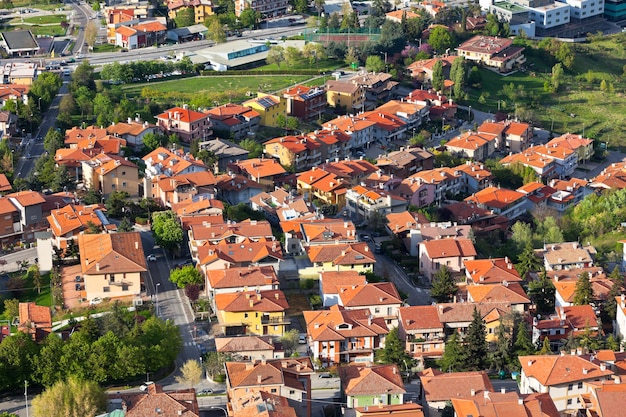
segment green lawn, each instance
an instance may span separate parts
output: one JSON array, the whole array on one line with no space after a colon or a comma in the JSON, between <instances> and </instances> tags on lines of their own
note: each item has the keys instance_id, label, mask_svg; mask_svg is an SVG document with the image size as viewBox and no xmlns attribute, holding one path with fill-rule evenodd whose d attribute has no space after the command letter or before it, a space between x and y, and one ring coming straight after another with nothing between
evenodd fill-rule
<instances>
[{"instance_id":1,"label":"green lawn","mask_svg":"<svg viewBox=\"0 0 626 417\"><path fill-rule=\"evenodd\" d=\"M43 26L21 25L9 26L13 30L29 30L36 36L65 36L66 30L60 26L55 25L49 26Z\"/></svg>"},{"instance_id":2,"label":"green lawn","mask_svg":"<svg viewBox=\"0 0 626 417\"><path fill-rule=\"evenodd\" d=\"M313 64L310 64L304 60L302 60L303 62L293 65L289 65L285 62L279 67L275 64L269 64L256 68L261 71L268 70L284 70L286 71L290 69L293 70L311 70L328 71L337 69L346 65L343 61L335 59L325 59Z\"/></svg>"},{"instance_id":3,"label":"green lawn","mask_svg":"<svg viewBox=\"0 0 626 417\"><path fill-rule=\"evenodd\" d=\"M23 22L37 25L54 24L59 24L62 22L66 21L66 14L58 14L56 15L52 15L38 16L26 18L23 18ZM15 23L21 22L22 20L18 18Z\"/></svg>"},{"instance_id":4,"label":"green lawn","mask_svg":"<svg viewBox=\"0 0 626 417\"><path fill-rule=\"evenodd\" d=\"M115 46L116 45L105 43L107 44L94 45L94 53L113 52L115 52L122 48Z\"/></svg>"}]
</instances>

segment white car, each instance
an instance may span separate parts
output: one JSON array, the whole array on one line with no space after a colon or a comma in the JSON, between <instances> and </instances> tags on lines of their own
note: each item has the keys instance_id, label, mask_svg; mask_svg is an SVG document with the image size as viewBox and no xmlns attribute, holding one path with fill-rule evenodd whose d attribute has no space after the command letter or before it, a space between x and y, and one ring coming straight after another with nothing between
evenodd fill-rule
<instances>
[{"instance_id":1,"label":"white car","mask_svg":"<svg viewBox=\"0 0 626 417\"><path fill-rule=\"evenodd\" d=\"M300 334L298 343L301 344L306 344L307 342L307 335L305 334Z\"/></svg>"},{"instance_id":2,"label":"white car","mask_svg":"<svg viewBox=\"0 0 626 417\"><path fill-rule=\"evenodd\" d=\"M103 300L99 297L95 297L91 299L89 303L91 305L97 305L101 303L102 303Z\"/></svg>"},{"instance_id":3,"label":"white car","mask_svg":"<svg viewBox=\"0 0 626 417\"><path fill-rule=\"evenodd\" d=\"M153 262L157 261L157 259L155 254L149 254L147 257L147 261L149 261Z\"/></svg>"},{"instance_id":4,"label":"white car","mask_svg":"<svg viewBox=\"0 0 626 417\"><path fill-rule=\"evenodd\" d=\"M145 392L148 388L149 386L154 384L154 382L152 381L148 381L146 382L139 387L140 391Z\"/></svg>"}]
</instances>

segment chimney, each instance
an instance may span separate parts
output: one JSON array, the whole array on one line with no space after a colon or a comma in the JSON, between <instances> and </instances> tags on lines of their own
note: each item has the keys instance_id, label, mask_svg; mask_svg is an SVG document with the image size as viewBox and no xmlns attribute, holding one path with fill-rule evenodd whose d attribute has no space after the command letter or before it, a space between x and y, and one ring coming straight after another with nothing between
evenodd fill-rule
<instances>
[{"instance_id":1,"label":"chimney","mask_svg":"<svg viewBox=\"0 0 626 417\"><path fill-rule=\"evenodd\" d=\"M506 388L502 387L501 390L501 394L506 394Z\"/></svg>"},{"instance_id":2,"label":"chimney","mask_svg":"<svg viewBox=\"0 0 626 417\"><path fill-rule=\"evenodd\" d=\"M583 375L587 375L588 374L588 370L585 368L583 368L582 371Z\"/></svg>"},{"instance_id":3,"label":"chimney","mask_svg":"<svg viewBox=\"0 0 626 417\"><path fill-rule=\"evenodd\" d=\"M393 373L394 375L397 374L397 367L395 366L392 367Z\"/></svg>"},{"instance_id":4,"label":"chimney","mask_svg":"<svg viewBox=\"0 0 626 417\"><path fill-rule=\"evenodd\" d=\"M279 298L279 293L275 293L274 296L275 294L275 299L278 300Z\"/></svg>"},{"instance_id":5,"label":"chimney","mask_svg":"<svg viewBox=\"0 0 626 417\"><path fill-rule=\"evenodd\" d=\"M139 243L137 240L135 243L135 249L138 250L139 248Z\"/></svg>"},{"instance_id":6,"label":"chimney","mask_svg":"<svg viewBox=\"0 0 626 417\"><path fill-rule=\"evenodd\" d=\"M249 305L251 309L254 305L254 300L250 299L249 301Z\"/></svg>"},{"instance_id":7,"label":"chimney","mask_svg":"<svg viewBox=\"0 0 626 417\"><path fill-rule=\"evenodd\" d=\"M606 365L607 364L604 363L600 364L600 370L604 372L605 370L606 372Z\"/></svg>"},{"instance_id":8,"label":"chimney","mask_svg":"<svg viewBox=\"0 0 626 417\"><path fill-rule=\"evenodd\" d=\"M527 366L529 366L529 367L533 365L533 361L531 358L529 361L528 359Z\"/></svg>"},{"instance_id":9,"label":"chimney","mask_svg":"<svg viewBox=\"0 0 626 417\"><path fill-rule=\"evenodd\" d=\"M521 405L519 406L523 405L524 400L522 400L524 399L520 397L519 399L518 397L518 405Z\"/></svg>"},{"instance_id":10,"label":"chimney","mask_svg":"<svg viewBox=\"0 0 626 417\"><path fill-rule=\"evenodd\" d=\"M258 374L260 375L257 375L257 384L259 384L259 386L262 382L262 375Z\"/></svg>"},{"instance_id":11,"label":"chimney","mask_svg":"<svg viewBox=\"0 0 626 417\"><path fill-rule=\"evenodd\" d=\"M473 396L477 395L476 394L476 392L474 388L473 387L470 391L470 395Z\"/></svg>"},{"instance_id":12,"label":"chimney","mask_svg":"<svg viewBox=\"0 0 626 417\"><path fill-rule=\"evenodd\" d=\"M98 263L96 263L96 271L98 271L99 273L100 269L100 264Z\"/></svg>"}]
</instances>

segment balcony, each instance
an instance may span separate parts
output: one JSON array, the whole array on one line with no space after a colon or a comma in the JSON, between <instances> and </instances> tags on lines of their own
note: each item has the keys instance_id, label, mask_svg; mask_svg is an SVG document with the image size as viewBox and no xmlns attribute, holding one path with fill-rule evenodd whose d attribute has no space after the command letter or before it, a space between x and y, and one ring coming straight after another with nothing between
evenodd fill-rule
<instances>
[{"instance_id":1,"label":"balcony","mask_svg":"<svg viewBox=\"0 0 626 417\"><path fill-rule=\"evenodd\" d=\"M292 322L288 319L283 317L271 317L273 318L267 317L262 317L261 320L262 325L288 325Z\"/></svg>"}]
</instances>

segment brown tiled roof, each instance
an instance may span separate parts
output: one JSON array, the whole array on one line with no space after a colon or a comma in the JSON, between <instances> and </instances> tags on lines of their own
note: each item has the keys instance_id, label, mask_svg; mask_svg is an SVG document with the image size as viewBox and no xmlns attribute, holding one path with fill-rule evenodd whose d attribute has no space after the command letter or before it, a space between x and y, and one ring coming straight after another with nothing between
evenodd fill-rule
<instances>
[{"instance_id":1,"label":"brown tiled roof","mask_svg":"<svg viewBox=\"0 0 626 417\"><path fill-rule=\"evenodd\" d=\"M14 206L11 202L8 197L4 196L6 197L0 197L0 214L3 214L16 213L19 211L16 206Z\"/></svg>"},{"instance_id":2,"label":"brown tiled roof","mask_svg":"<svg viewBox=\"0 0 626 417\"><path fill-rule=\"evenodd\" d=\"M101 227L102 224L95 211L101 209L100 205L82 206L77 206L73 204L70 204L62 208L51 211L51 215L47 219L53 232L57 238L73 231L79 231L86 227L89 222L93 223L96 227Z\"/></svg>"},{"instance_id":3,"label":"brown tiled roof","mask_svg":"<svg viewBox=\"0 0 626 417\"><path fill-rule=\"evenodd\" d=\"M132 121L128 123L121 122L114 124L106 128L107 132L110 134L122 136L127 135L137 136L147 129L155 128L157 125Z\"/></svg>"},{"instance_id":4,"label":"brown tiled roof","mask_svg":"<svg viewBox=\"0 0 626 417\"><path fill-rule=\"evenodd\" d=\"M522 279L512 263L508 258L483 259L477 260L468 260L464 262L467 273L475 284L490 284L501 283L505 281L510 282L520 282Z\"/></svg>"},{"instance_id":5,"label":"brown tiled roof","mask_svg":"<svg viewBox=\"0 0 626 417\"><path fill-rule=\"evenodd\" d=\"M464 398L453 398L452 402L455 412L458 417L468 417L472 416L489 417L559 417L559 414L550 395L546 393L544 394L522 395L514 391L506 392L494 392L481 397L468 395Z\"/></svg>"},{"instance_id":6,"label":"brown tiled roof","mask_svg":"<svg viewBox=\"0 0 626 417\"><path fill-rule=\"evenodd\" d=\"M8 179L5 174L0 174L0 192L9 191L13 188L12 187Z\"/></svg>"},{"instance_id":7,"label":"brown tiled roof","mask_svg":"<svg viewBox=\"0 0 626 417\"><path fill-rule=\"evenodd\" d=\"M255 159L241 160L236 162L235 165L245 172L251 177L257 179L270 177L287 173L286 172L279 162L271 158L253 158Z\"/></svg>"},{"instance_id":8,"label":"brown tiled roof","mask_svg":"<svg viewBox=\"0 0 626 417\"><path fill-rule=\"evenodd\" d=\"M83 129L76 127L71 128L73 129L66 130L65 135L65 144L72 144L77 143L81 140L89 138L98 139L107 136L107 130L102 128L98 128L94 126L90 126Z\"/></svg>"},{"instance_id":9,"label":"brown tiled roof","mask_svg":"<svg viewBox=\"0 0 626 417\"><path fill-rule=\"evenodd\" d=\"M198 257L201 264L209 264L219 259L234 265L244 265L248 263L262 261L266 258L271 257L278 259L283 259L281 242L261 240L257 242L246 241L241 243L233 244L224 242L217 244L206 244L198 246Z\"/></svg>"},{"instance_id":10,"label":"brown tiled roof","mask_svg":"<svg viewBox=\"0 0 626 417\"><path fill-rule=\"evenodd\" d=\"M352 337L374 337L387 334L389 330L383 318L372 318L369 309L346 310L343 306L334 305L327 310L315 311L305 311L304 316L307 326L307 334L315 341L334 341L341 340Z\"/></svg>"},{"instance_id":11,"label":"brown tiled roof","mask_svg":"<svg viewBox=\"0 0 626 417\"><path fill-rule=\"evenodd\" d=\"M456 398L463 398L470 395L473 389L476 396L482 398L485 391L493 392L494 390L491 382L486 372L482 371L472 372L465 372L445 373L429 368L420 373L420 378L427 402L447 401Z\"/></svg>"},{"instance_id":12,"label":"brown tiled roof","mask_svg":"<svg viewBox=\"0 0 626 417\"><path fill-rule=\"evenodd\" d=\"M217 224L199 225L191 227L191 237L195 240L223 241L231 237L250 238L248 239L257 240L261 238L265 238L269 240L273 239L271 227L268 221L258 221L249 219L241 222L233 222Z\"/></svg>"},{"instance_id":13,"label":"brown tiled roof","mask_svg":"<svg viewBox=\"0 0 626 417\"><path fill-rule=\"evenodd\" d=\"M171 204L173 210L179 217L187 215L196 215L204 212L211 209L215 209L223 211L224 205L221 200L205 198L201 198L196 201L190 200L186 200L182 202L176 203ZM223 218L218 222L223 224Z\"/></svg>"},{"instance_id":14,"label":"brown tiled roof","mask_svg":"<svg viewBox=\"0 0 626 417\"><path fill-rule=\"evenodd\" d=\"M476 256L477 253L471 240L463 238L451 238L449 239L430 240L422 243L430 259L435 259L451 257L469 257Z\"/></svg>"},{"instance_id":15,"label":"brown tiled roof","mask_svg":"<svg viewBox=\"0 0 626 417\"><path fill-rule=\"evenodd\" d=\"M195 158L190 154L179 150L173 152L163 147L159 147L143 157L143 161L150 161L154 165L160 164L163 168L163 170L168 169L172 171L172 176L182 172L191 166L194 166L200 169L208 170L203 161Z\"/></svg>"},{"instance_id":16,"label":"brown tiled roof","mask_svg":"<svg viewBox=\"0 0 626 417\"><path fill-rule=\"evenodd\" d=\"M431 329L443 329L443 325L440 321L436 306L420 306L400 307L399 312L399 321L401 326L407 331Z\"/></svg>"},{"instance_id":17,"label":"brown tiled roof","mask_svg":"<svg viewBox=\"0 0 626 417\"><path fill-rule=\"evenodd\" d=\"M45 199L43 197L39 192L33 191L22 191L6 195L10 198L18 202L21 206L26 207L45 203Z\"/></svg>"},{"instance_id":18,"label":"brown tiled roof","mask_svg":"<svg viewBox=\"0 0 626 417\"><path fill-rule=\"evenodd\" d=\"M335 265L370 264L377 262L374 256L370 251L368 244L364 242L358 243L336 244L309 246L305 248L310 261L314 263L319 262L331 262Z\"/></svg>"},{"instance_id":19,"label":"brown tiled roof","mask_svg":"<svg viewBox=\"0 0 626 417\"><path fill-rule=\"evenodd\" d=\"M164 392L161 385L153 384L143 393L119 394L120 393L109 395L109 399L121 399L123 404L127 407L125 414L126 417L142 417L151 416L157 414L161 417L199 417L200 414L196 397L196 393L194 389L190 389Z\"/></svg>"},{"instance_id":20,"label":"brown tiled roof","mask_svg":"<svg viewBox=\"0 0 626 417\"><path fill-rule=\"evenodd\" d=\"M284 311L290 307L283 292L279 290L268 290L266 291L251 291L231 293L223 293L215 295L215 299L216 309L228 312L245 312L249 311L266 312L279 312Z\"/></svg>"},{"instance_id":21,"label":"brown tiled roof","mask_svg":"<svg viewBox=\"0 0 626 417\"><path fill-rule=\"evenodd\" d=\"M227 377L229 381L229 386L233 388L239 388L251 386L256 387L263 385L285 385L285 374L311 374L314 372L312 363L309 357L302 357L300 358L291 358L246 362L226 362L225 366Z\"/></svg>"},{"instance_id":22,"label":"brown tiled roof","mask_svg":"<svg viewBox=\"0 0 626 417\"><path fill-rule=\"evenodd\" d=\"M534 378L542 385L547 387L580 381L591 380L612 375L613 371L607 369L603 370L597 365L585 359L575 355L536 355L534 356L520 356L519 359L524 373L527 377Z\"/></svg>"},{"instance_id":23,"label":"brown tiled roof","mask_svg":"<svg viewBox=\"0 0 626 417\"><path fill-rule=\"evenodd\" d=\"M402 300L395 286L392 282L383 282L379 283L371 283L356 285L342 285L338 287L339 291L338 293L341 301L341 305L348 307L367 307L375 305L402 304Z\"/></svg>"},{"instance_id":24,"label":"brown tiled roof","mask_svg":"<svg viewBox=\"0 0 626 417\"><path fill-rule=\"evenodd\" d=\"M407 231L413 229L417 228L418 221L411 212L406 211L398 213L390 213L386 215L388 221L387 226L394 234L399 234Z\"/></svg>"},{"instance_id":25,"label":"brown tiled roof","mask_svg":"<svg viewBox=\"0 0 626 417\"><path fill-rule=\"evenodd\" d=\"M26 303L19 303L19 319L20 327L33 327L51 330L52 322L51 311L49 307L36 305L33 301Z\"/></svg>"},{"instance_id":26,"label":"brown tiled roof","mask_svg":"<svg viewBox=\"0 0 626 417\"><path fill-rule=\"evenodd\" d=\"M272 266L250 266L246 267L238 267L219 270L211 270L207 271L207 278L209 283L212 288L253 288L258 286L273 285L278 285L278 278Z\"/></svg>"},{"instance_id":27,"label":"brown tiled roof","mask_svg":"<svg viewBox=\"0 0 626 417\"><path fill-rule=\"evenodd\" d=\"M346 396L374 396L383 394L387 395L394 394L402 394L406 393L401 375L397 365L387 365L369 366L354 365L350 366L343 366L338 368L341 381L341 385Z\"/></svg>"},{"instance_id":28,"label":"brown tiled roof","mask_svg":"<svg viewBox=\"0 0 626 417\"><path fill-rule=\"evenodd\" d=\"M165 192L171 192L175 190L177 186L184 185L188 185L194 187L205 187L215 185L216 179L212 173L208 171L201 171L192 173L177 175L169 177L163 177L155 178L160 189Z\"/></svg>"},{"instance_id":29,"label":"brown tiled roof","mask_svg":"<svg viewBox=\"0 0 626 417\"><path fill-rule=\"evenodd\" d=\"M238 174L234 174L230 175L226 174L222 174L216 177L216 189L220 190L229 191L238 191L242 192L250 188L262 189L261 185L255 181Z\"/></svg>"},{"instance_id":30,"label":"brown tiled roof","mask_svg":"<svg viewBox=\"0 0 626 417\"><path fill-rule=\"evenodd\" d=\"M300 228L304 238L310 243L321 242L330 242L340 240L356 241L356 229L352 221L339 219L314 219L312 220L304 221L300 222Z\"/></svg>"},{"instance_id":31,"label":"brown tiled roof","mask_svg":"<svg viewBox=\"0 0 626 417\"><path fill-rule=\"evenodd\" d=\"M287 398L271 394L264 391L246 393L231 399L231 406L236 417L297 417L295 409L290 406Z\"/></svg>"},{"instance_id":32,"label":"brown tiled roof","mask_svg":"<svg viewBox=\"0 0 626 417\"><path fill-rule=\"evenodd\" d=\"M546 244L545 246L544 259L547 261L549 265L555 265L575 263L581 262L586 263L590 263L594 261L592 255L595 255L595 249L590 246L582 246L577 242L563 242L565 243L553 244Z\"/></svg>"},{"instance_id":33,"label":"brown tiled roof","mask_svg":"<svg viewBox=\"0 0 626 417\"><path fill-rule=\"evenodd\" d=\"M486 285L472 285L467 287L467 291L471 296L472 301L477 303L484 302L492 302L516 304L529 304L530 300L519 283L516 282L505 285L500 284Z\"/></svg>"},{"instance_id":34,"label":"brown tiled roof","mask_svg":"<svg viewBox=\"0 0 626 417\"><path fill-rule=\"evenodd\" d=\"M188 231L192 225L211 224L223 223L223 215L204 214L200 214L186 215L177 213L183 226L183 230Z\"/></svg>"},{"instance_id":35,"label":"brown tiled roof","mask_svg":"<svg viewBox=\"0 0 626 417\"><path fill-rule=\"evenodd\" d=\"M141 272L147 271L147 267L139 232L127 232L125 233L101 234L82 234L78 236L82 273L91 275L120 273Z\"/></svg>"},{"instance_id":36,"label":"brown tiled roof","mask_svg":"<svg viewBox=\"0 0 626 417\"><path fill-rule=\"evenodd\" d=\"M222 352L235 353L255 351L274 350L274 346L263 338L259 336L249 335L251 336L229 337L215 337L215 343L217 352Z\"/></svg>"},{"instance_id":37,"label":"brown tiled roof","mask_svg":"<svg viewBox=\"0 0 626 417\"><path fill-rule=\"evenodd\" d=\"M320 272L320 280L322 288L322 293L325 295L334 294L338 294L338 287L344 285L358 285L366 283L366 279L365 276L361 275L357 272L352 270L346 271L332 271Z\"/></svg>"},{"instance_id":38,"label":"brown tiled roof","mask_svg":"<svg viewBox=\"0 0 626 417\"><path fill-rule=\"evenodd\" d=\"M484 303L440 303L436 305L440 321L445 324L450 323L471 322L472 320L475 307L483 318L495 308L507 312L511 311L511 305L507 303L486 302Z\"/></svg>"}]
</instances>

